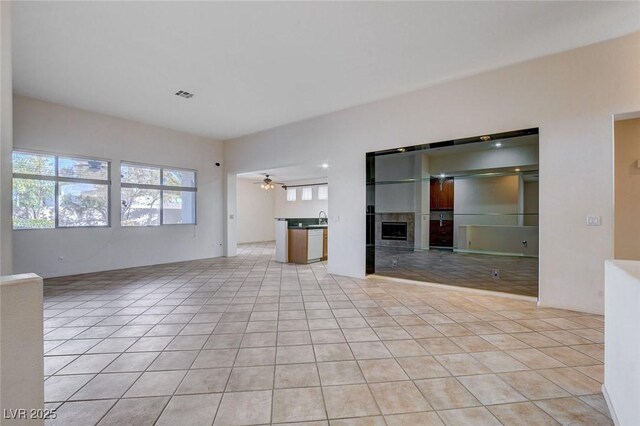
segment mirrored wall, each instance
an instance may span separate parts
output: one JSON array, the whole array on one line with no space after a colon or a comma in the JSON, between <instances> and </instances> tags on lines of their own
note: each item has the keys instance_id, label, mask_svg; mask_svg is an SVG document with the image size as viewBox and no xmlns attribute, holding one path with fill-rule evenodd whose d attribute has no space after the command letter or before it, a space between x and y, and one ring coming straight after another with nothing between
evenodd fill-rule
<instances>
[{"instance_id":1,"label":"mirrored wall","mask_svg":"<svg viewBox=\"0 0 640 426\"><path fill-rule=\"evenodd\" d=\"M538 128L516 131L394 149L367 154L367 273L407 279L530 296L538 296Z\"/></svg>"}]
</instances>

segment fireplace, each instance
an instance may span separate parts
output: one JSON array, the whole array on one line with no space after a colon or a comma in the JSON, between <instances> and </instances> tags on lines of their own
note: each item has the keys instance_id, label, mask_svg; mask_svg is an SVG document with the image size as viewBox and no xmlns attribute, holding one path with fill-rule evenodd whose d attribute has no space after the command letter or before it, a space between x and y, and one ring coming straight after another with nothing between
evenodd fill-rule
<instances>
[{"instance_id":1,"label":"fireplace","mask_svg":"<svg viewBox=\"0 0 640 426\"><path fill-rule=\"evenodd\" d=\"M407 241L407 222L382 222L381 233L381 240L398 240Z\"/></svg>"},{"instance_id":2,"label":"fireplace","mask_svg":"<svg viewBox=\"0 0 640 426\"><path fill-rule=\"evenodd\" d=\"M391 212L387 213L375 213L375 247L384 247L406 249L413 249L415 238L415 216L413 212Z\"/></svg>"}]
</instances>

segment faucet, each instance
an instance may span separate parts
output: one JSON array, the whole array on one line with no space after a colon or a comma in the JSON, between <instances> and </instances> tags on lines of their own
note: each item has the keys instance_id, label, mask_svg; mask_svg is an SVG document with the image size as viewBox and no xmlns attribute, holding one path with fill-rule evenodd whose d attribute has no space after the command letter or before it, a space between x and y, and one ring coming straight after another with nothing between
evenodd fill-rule
<instances>
[{"instance_id":1,"label":"faucet","mask_svg":"<svg viewBox=\"0 0 640 426\"><path fill-rule=\"evenodd\" d=\"M328 220L326 212L322 211L320 211L319 214L319 224L321 225L328 224Z\"/></svg>"}]
</instances>

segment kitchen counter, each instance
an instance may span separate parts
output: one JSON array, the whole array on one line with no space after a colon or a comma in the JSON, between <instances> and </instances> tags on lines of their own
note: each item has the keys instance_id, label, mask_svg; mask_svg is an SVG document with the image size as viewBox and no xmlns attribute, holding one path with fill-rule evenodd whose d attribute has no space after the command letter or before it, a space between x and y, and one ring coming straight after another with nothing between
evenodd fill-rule
<instances>
[{"instance_id":1,"label":"kitchen counter","mask_svg":"<svg viewBox=\"0 0 640 426\"><path fill-rule=\"evenodd\" d=\"M276 261L286 263L292 263L305 264L327 259L328 239L328 224L320 224L319 218L276 218Z\"/></svg>"},{"instance_id":2,"label":"kitchen counter","mask_svg":"<svg viewBox=\"0 0 640 426\"><path fill-rule=\"evenodd\" d=\"M328 226L308 226L304 227L300 226L298 227L292 227L288 228L288 263L307 264L327 259Z\"/></svg>"},{"instance_id":3,"label":"kitchen counter","mask_svg":"<svg viewBox=\"0 0 640 426\"><path fill-rule=\"evenodd\" d=\"M298 226L290 225L289 224L288 229L313 229L324 228L328 228L328 225L324 224L323 225L317 224L310 224L312 225L308 225Z\"/></svg>"}]
</instances>

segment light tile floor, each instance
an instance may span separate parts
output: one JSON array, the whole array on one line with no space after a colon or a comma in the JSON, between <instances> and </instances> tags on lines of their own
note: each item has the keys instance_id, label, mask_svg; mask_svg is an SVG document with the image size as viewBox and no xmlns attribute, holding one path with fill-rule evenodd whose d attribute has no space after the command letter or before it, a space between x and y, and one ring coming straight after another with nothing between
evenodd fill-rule
<instances>
[{"instance_id":1,"label":"light tile floor","mask_svg":"<svg viewBox=\"0 0 640 426\"><path fill-rule=\"evenodd\" d=\"M47 421L52 425L147 425L228 425L308 422L312 425L435 425L612 424L600 391L603 375L603 316L536 307L534 303L417 286L331 276L322 262L307 266L283 265L275 262L273 243L241 246L238 256L147 267L45 280L45 396L48 408L57 408L58 419Z\"/></svg>"}]
</instances>

